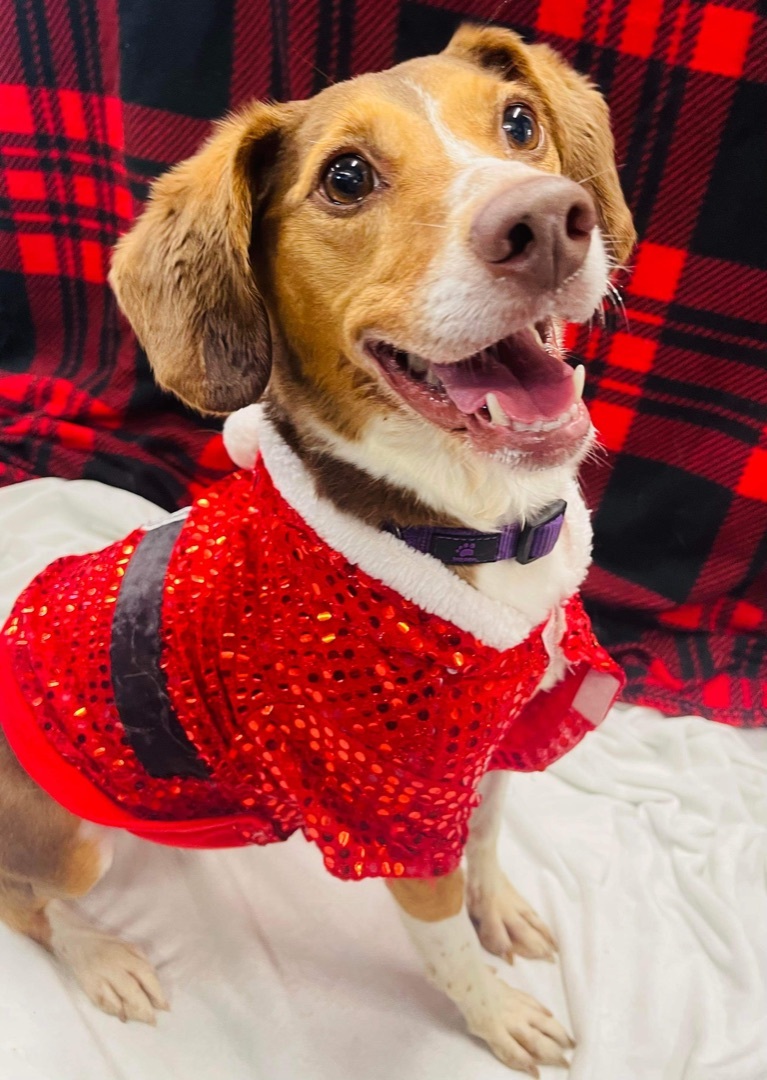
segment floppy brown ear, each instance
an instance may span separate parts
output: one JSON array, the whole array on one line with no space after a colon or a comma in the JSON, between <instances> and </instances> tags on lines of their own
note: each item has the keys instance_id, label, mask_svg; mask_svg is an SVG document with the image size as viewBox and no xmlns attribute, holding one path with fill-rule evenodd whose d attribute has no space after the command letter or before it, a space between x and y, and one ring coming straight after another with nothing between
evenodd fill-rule
<instances>
[{"instance_id":1,"label":"floppy brown ear","mask_svg":"<svg viewBox=\"0 0 767 1080\"><path fill-rule=\"evenodd\" d=\"M563 173L588 188L594 197L607 247L613 261L620 265L628 259L636 240L632 219L621 189L615 162L615 151L607 105L599 91L545 44L527 46L516 33L506 29L467 24L459 28L446 49L447 53L492 71L507 81L520 80L532 84L547 105Z\"/></svg>"},{"instance_id":2,"label":"floppy brown ear","mask_svg":"<svg viewBox=\"0 0 767 1080\"><path fill-rule=\"evenodd\" d=\"M199 411L226 414L259 399L268 384L271 367L271 341L268 316L255 282L249 258L255 201L263 192L266 172L277 151L280 135L290 115L290 106L256 104L222 123L200 151L155 181L146 208L130 232L116 244L109 281L121 307L145 349L158 382Z\"/></svg>"}]
</instances>

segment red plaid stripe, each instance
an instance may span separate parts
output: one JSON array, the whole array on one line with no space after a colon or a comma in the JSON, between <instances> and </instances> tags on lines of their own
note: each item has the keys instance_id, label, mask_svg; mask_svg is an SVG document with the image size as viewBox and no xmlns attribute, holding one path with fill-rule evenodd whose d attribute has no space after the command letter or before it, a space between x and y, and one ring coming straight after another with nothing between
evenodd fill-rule
<instances>
[{"instance_id":1,"label":"red plaid stripe","mask_svg":"<svg viewBox=\"0 0 767 1080\"><path fill-rule=\"evenodd\" d=\"M0 216L0 363L8 374L0 380L0 477L5 482L48 473L99 478L172 506L226 467L218 436L153 387L145 359L119 317L104 281L108 250L131 219L152 175L196 149L213 117L253 96L304 96L339 78L441 48L464 17L506 23L532 39L547 39L599 84L610 99L623 183L642 237L625 296L627 317L608 330L571 333L573 347L590 364L589 394L608 460L590 464L585 477L595 510L596 564L586 592L601 636L629 671L628 697L675 712L699 711L734 724L766 723L767 541L767 225L762 204L767 182L767 20L764 6L748 0L420 0L212 0L118 3L114 0L16 0L0 6Z\"/></svg>"}]
</instances>

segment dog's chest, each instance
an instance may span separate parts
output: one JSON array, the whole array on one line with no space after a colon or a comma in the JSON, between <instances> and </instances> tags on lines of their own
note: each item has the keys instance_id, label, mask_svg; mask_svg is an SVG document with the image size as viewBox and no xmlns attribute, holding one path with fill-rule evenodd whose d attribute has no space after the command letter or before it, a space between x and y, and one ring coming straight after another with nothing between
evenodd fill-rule
<instances>
[{"instance_id":1,"label":"dog's chest","mask_svg":"<svg viewBox=\"0 0 767 1080\"><path fill-rule=\"evenodd\" d=\"M473 584L480 592L524 614L535 625L545 621L552 609L558 607L569 594L566 587L569 577L566 550L556 550L547 557L536 563L521 565L512 560L506 560L495 563L484 564L475 568Z\"/></svg>"}]
</instances>

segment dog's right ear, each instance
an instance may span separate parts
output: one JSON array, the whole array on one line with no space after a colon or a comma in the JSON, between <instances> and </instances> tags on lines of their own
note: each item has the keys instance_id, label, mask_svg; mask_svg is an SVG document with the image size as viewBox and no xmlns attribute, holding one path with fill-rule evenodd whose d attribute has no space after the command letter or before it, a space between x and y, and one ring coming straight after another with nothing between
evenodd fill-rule
<instances>
[{"instance_id":1,"label":"dog's right ear","mask_svg":"<svg viewBox=\"0 0 767 1080\"><path fill-rule=\"evenodd\" d=\"M271 339L268 316L251 268L250 253L255 204L265 195L269 166L274 162L282 137L296 113L292 105L256 104L221 123L211 138L196 155L172 169L154 183L147 207L130 232L116 245L109 279L120 305L146 351L157 381L191 406L203 412L226 414L258 400L266 388L271 370Z\"/></svg>"}]
</instances>

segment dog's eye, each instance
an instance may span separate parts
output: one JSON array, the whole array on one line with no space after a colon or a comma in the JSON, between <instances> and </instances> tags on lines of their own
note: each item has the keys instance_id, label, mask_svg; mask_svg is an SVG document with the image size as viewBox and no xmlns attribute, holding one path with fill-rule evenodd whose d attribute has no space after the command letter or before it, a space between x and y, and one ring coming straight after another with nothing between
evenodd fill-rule
<instances>
[{"instance_id":1,"label":"dog's eye","mask_svg":"<svg viewBox=\"0 0 767 1080\"><path fill-rule=\"evenodd\" d=\"M327 167L322 178L322 189L327 198L335 204L350 205L360 202L372 192L375 186L375 174L371 165L359 155L349 153L334 159Z\"/></svg>"},{"instance_id":2,"label":"dog's eye","mask_svg":"<svg viewBox=\"0 0 767 1080\"><path fill-rule=\"evenodd\" d=\"M540 128L536 119L530 108L520 103L515 103L507 107L504 112L502 125L509 141L514 148L529 150L534 149L539 145L541 136Z\"/></svg>"}]
</instances>

